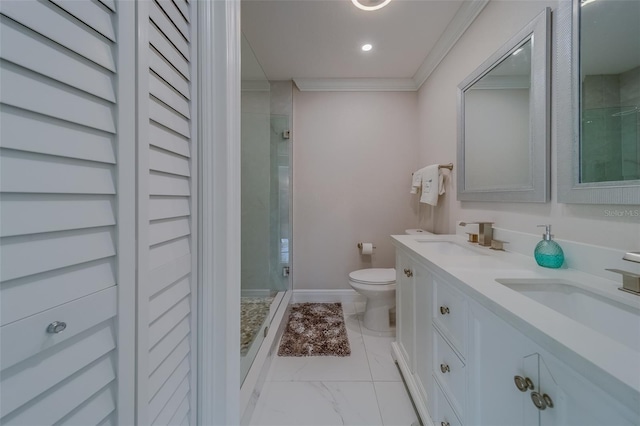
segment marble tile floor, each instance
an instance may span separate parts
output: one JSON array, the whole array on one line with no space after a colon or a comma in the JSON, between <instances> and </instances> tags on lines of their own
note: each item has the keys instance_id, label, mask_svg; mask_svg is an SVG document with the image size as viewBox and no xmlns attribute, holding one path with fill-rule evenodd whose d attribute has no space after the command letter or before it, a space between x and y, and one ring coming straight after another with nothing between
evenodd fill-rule
<instances>
[{"instance_id":1,"label":"marble tile floor","mask_svg":"<svg viewBox=\"0 0 640 426\"><path fill-rule=\"evenodd\" d=\"M254 426L278 425L305 426L360 425L408 426L420 424L399 372L391 356L390 347L393 337L379 336L363 327L362 321L363 303L343 304L343 310L352 353L350 357L279 357L275 354L250 422Z\"/></svg>"}]
</instances>

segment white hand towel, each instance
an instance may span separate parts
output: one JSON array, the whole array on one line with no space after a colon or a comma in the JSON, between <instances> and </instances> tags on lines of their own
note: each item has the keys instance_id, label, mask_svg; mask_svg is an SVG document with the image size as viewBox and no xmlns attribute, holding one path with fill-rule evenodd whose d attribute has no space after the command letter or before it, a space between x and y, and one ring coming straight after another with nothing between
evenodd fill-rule
<instances>
[{"instance_id":1,"label":"white hand towel","mask_svg":"<svg viewBox=\"0 0 640 426\"><path fill-rule=\"evenodd\" d=\"M444 177L440 171L438 163L426 167L423 169L421 174L422 178L422 194L419 202L437 206L438 196L444 194Z\"/></svg>"},{"instance_id":2,"label":"white hand towel","mask_svg":"<svg viewBox=\"0 0 640 426\"><path fill-rule=\"evenodd\" d=\"M413 173L410 194L417 194L422 184L422 171L425 169L421 169Z\"/></svg>"}]
</instances>

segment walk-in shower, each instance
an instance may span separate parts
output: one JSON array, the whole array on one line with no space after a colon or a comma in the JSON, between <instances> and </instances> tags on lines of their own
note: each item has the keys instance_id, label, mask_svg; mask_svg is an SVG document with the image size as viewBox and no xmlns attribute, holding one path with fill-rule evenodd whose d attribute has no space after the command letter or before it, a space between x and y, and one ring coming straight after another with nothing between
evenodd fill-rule
<instances>
[{"instance_id":1,"label":"walk-in shower","mask_svg":"<svg viewBox=\"0 0 640 426\"><path fill-rule=\"evenodd\" d=\"M243 34L242 41L241 158L241 231L242 235L241 248L241 378L244 380L269 329L276 310L290 286L289 270L291 257L290 184L291 173L290 154L292 104L291 100L292 82L269 82Z\"/></svg>"}]
</instances>

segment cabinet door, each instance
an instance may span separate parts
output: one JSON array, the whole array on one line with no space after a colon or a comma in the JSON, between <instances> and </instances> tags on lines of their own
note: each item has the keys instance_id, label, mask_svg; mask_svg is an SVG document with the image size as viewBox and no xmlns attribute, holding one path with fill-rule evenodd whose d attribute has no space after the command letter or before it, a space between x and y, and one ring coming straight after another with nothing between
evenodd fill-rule
<instances>
[{"instance_id":1,"label":"cabinet door","mask_svg":"<svg viewBox=\"0 0 640 426\"><path fill-rule=\"evenodd\" d=\"M196 317L196 285L197 233L196 170L198 143L195 122L197 101L196 45L197 37L196 2L156 0L137 2L138 32L138 191L138 319L137 378L137 424L195 424Z\"/></svg>"},{"instance_id":2,"label":"cabinet door","mask_svg":"<svg viewBox=\"0 0 640 426\"><path fill-rule=\"evenodd\" d=\"M471 358L469 363L470 377L469 401L470 409L469 423L487 425L594 425L613 425L617 426L637 424L640 414L640 406L629 408L579 374L492 313L475 303L470 303ZM514 376L531 379L532 388L521 393L515 385ZM538 402L539 409L534 403L534 398L538 395L552 404Z\"/></svg>"},{"instance_id":3,"label":"cabinet door","mask_svg":"<svg viewBox=\"0 0 640 426\"><path fill-rule=\"evenodd\" d=\"M426 269L416 264L413 270L413 274L415 290L415 299L414 303L415 311L415 374L425 400L424 403L431 397L433 391L432 386L433 382L432 377L432 359L433 355L432 336L431 304L433 281L431 275Z\"/></svg>"},{"instance_id":4,"label":"cabinet door","mask_svg":"<svg viewBox=\"0 0 640 426\"><path fill-rule=\"evenodd\" d=\"M94 1L0 1L0 252L0 424L15 425L83 424L133 424L133 312L135 276L134 252L135 190L132 186L135 152L132 142L134 135L134 2Z\"/></svg>"},{"instance_id":5,"label":"cabinet door","mask_svg":"<svg viewBox=\"0 0 640 426\"><path fill-rule=\"evenodd\" d=\"M637 425L640 420L640 404L636 405L635 410L626 407L589 381L572 370L568 366L549 354L540 355L539 366L539 393L548 395L553 405L539 411L540 425L573 425L580 426L613 425L617 426L630 425Z\"/></svg>"},{"instance_id":6,"label":"cabinet door","mask_svg":"<svg viewBox=\"0 0 640 426\"><path fill-rule=\"evenodd\" d=\"M410 258L398 252L396 260L397 271L396 294L396 314L397 312L396 337L397 341L400 347L412 373L415 372L415 349L414 345L415 339L415 313L414 309L415 297L415 289L413 277L414 263Z\"/></svg>"},{"instance_id":7,"label":"cabinet door","mask_svg":"<svg viewBox=\"0 0 640 426\"><path fill-rule=\"evenodd\" d=\"M528 377L536 384L538 377L530 377L535 374L535 359L529 357L536 352L536 346L527 338L490 312L475 303L469 303L469 328L470 344L468 361L469 387L467 420L469 424L499 426L535 425L538 421L538 411L532 406L528 392L520 392L514 383L514 376Z\"/></svg>"}]
</instances>

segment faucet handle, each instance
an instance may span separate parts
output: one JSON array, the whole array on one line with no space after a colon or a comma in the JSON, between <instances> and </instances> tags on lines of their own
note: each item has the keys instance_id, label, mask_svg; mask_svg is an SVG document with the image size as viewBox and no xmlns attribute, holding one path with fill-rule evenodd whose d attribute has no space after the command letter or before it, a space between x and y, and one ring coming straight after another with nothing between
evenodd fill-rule
<instances>
[{"instance_id":1,"label":"faucet handle","mask_svg":"<svg viewBox=\"0 0 640 426\"><path fill-rule=\"evenodd\" d=\"M640 275L626 271L621 270L617 269L605 269L608 271L620 274L622 275L623 286L619 289L633 294L640 295Z\"/></svg>"}]
</instances>

